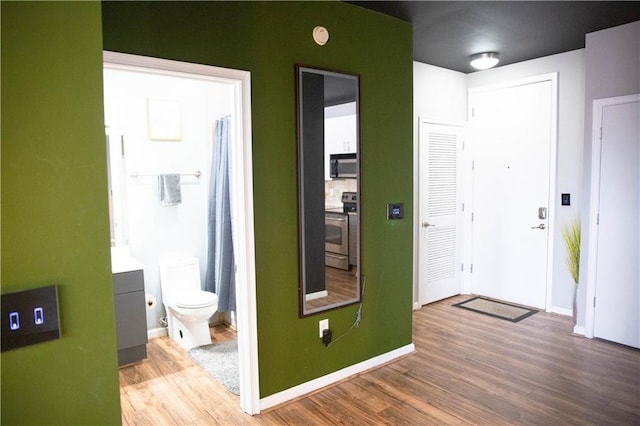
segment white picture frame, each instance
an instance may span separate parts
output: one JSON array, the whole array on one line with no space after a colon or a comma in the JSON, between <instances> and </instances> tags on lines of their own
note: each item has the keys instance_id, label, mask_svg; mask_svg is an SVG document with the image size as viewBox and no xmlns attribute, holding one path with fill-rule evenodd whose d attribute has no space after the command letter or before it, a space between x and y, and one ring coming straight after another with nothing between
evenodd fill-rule
<instances>
[{"instance_id":1,"label":"white picture frame","mask_svg":"<svg viewBox=\"0 0 640 426\"><path fill-rule=\"evenodd\" d=\"M171 99L148 98L148 137L150 140L169 141L182 141L182 136L181 103L177 100Z\"/></svg>"}]
</instances>

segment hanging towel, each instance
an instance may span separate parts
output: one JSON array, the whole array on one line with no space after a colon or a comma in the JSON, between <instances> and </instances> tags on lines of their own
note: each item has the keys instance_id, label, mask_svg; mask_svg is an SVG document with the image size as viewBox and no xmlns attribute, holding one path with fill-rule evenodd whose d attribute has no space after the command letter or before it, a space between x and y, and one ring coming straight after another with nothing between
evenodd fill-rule
<instances>
[{"instance_id":1,"label":"hanging towel","mask_svg":"<svg viewBox=\"0 0 640 426\"><path fill-rule=\"evenodd\" d=\"M182 200L180 184L180 174L162 174L158 176L158 182L160 202L162 206L175 206L181 204Z\"/></svg>"}]
</instances>

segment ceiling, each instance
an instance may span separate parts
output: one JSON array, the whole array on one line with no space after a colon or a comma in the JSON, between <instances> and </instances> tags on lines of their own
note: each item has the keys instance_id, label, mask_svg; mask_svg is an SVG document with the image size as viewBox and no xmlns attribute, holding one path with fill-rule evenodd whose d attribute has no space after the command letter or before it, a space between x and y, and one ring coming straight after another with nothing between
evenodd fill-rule
<instances>
[{"instance_id":1,"label":"ceiling","mask_svg":"<svg viewBox=\"0 0 640 426\"><path fill-rule=\"evenodd\" d=\"M413 23L413 60L465 73L476 71L469 66L469 58L472 54L490 51L500 52L500 66L586 47L584 34L640 20L640 2L632 1L346 1L352 4L393 16Z\"/></svg>"}]
</instances>

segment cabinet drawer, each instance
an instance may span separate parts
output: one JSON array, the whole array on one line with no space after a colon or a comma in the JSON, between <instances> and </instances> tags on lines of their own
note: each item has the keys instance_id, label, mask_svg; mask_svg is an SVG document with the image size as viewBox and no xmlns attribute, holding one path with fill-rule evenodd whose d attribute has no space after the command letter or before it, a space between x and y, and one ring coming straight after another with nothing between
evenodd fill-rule
<instances>
[{"instance_id":1,"label":"cabinet drawer","mask_svg":"<svg viewBox=\"0 0 640 426\"><path fill-rule=\"evenodd\" d=\"M137 271L132 271L113 274L113 280L114 294L119 294L131 292L136 291L144 291L144 275L142 270L135 270Z\"/></svg>"}]
</instances>

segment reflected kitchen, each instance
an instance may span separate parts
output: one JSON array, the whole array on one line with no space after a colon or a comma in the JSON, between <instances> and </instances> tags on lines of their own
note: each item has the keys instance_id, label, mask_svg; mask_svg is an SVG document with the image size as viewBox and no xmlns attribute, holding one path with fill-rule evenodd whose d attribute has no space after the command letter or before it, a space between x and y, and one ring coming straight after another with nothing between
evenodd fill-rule
<instances>
[{"instance_id":1,"label":"reflected kitchen","mask_svg":"<svg viewBox=\"0 0 640 426\"><path fill-rule=\"evenodd\" d=\"M325 168L325 265L331 267L349 271L357 265L358 219L357 204L357 176L358 178L356 105L355 101L342 104L326 107L324 129L325 156L324 160Z\"/></svg>"},{"instance_id":2,"label":"reflected kitchen","mask_svg":"<svg viewBox=\"0 0 640 426\"><path fill-rule=\"evenodd\" d=\"M325 265L331 267L349 271L357 264L357 182L358 166L356 148L357 128L355 102L325 108L325 165L328 165L328 174L325 167Z\"/></svg>"},{"instance_id":3,"label":"reflected kitchen","mask_svg":"<svg viewBox=\"0 0 640 426\"><path fill-rule=\"evenodd\" d=\"M341 198L342 202L342 206L336 207L331 203L327 205L325 215L325 265L344 270L350 270L357 265L357 225L358 221L357 210L357 192L342 192Z\"/></svg>"},{"instance_id":4,"label":"reflected kitchen","mask_svg":"<svg viewBox=\"0 0 640 426\"><path fill-rule=\"evenodd\" d=\"M300 250L300 315L304 316L360 302L360 251L359 200L360 196L359 175L360 168L359 113L359 76L326 70L297 66L298 146L298 166Z\"/></svg>"},{"instance_id":5,"label":"reflected kitchen","mask_svg":"<svg viewBox=\"0 0 640 426\"><path fill-rule=\"evenodd\" d=\"M324 136L325 150L325 267L326 290L318 293L307 294L306 298L310 309L314 306L314 298L318 305L330 305L334 298L353 297L354 285L357 274L358 254L358 185L357 180L358 176L356 106L354 102L325 108L325 132Z\"/></svg>"}]
</instances>

